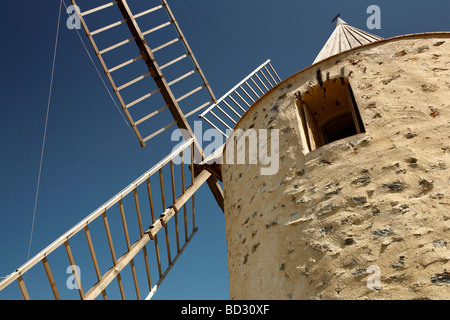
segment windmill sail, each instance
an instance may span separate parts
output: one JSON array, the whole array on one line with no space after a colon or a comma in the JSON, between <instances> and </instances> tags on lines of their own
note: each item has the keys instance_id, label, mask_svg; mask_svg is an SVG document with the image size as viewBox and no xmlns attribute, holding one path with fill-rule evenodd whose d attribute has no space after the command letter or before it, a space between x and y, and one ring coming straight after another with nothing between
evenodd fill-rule
<instances>
[{"instance_id":1,"label":"windmill sail","mask_svg":"<svg viewBox=\"0 0 450 320\"><path fill-rule=\"evenodd\" d=\"M172 12L166 0L156 1L145 1L146 7L153 2L153 7L147 8L137 14L133 12L126 0L117 0L78 13L79 19L126 116L138 139L141 146L145 146L146 142L176 124L191 133L190 138L194 136L186 119L216 101L214 94ZM140 72L136 77L126 80L115 74L138 63ZM156 87L151 84L141 85L145 91L133 98L128 92L138 92L136 86L149 76L153 77ZM181 104L193 95L201 96L205 100L196 107ZM114 16L118 20L103 26L96 26L92 30L86 21L90 18L93 25L106 20L104 16ZM161 126L161 119L168 119L161 114L169 112L173 119ZM190 88L184 92L173 88L183 80L183 89ZM71 0L72 4L80 8L90 3L81 3ZM164 51L162 57L158 56L160 51ZM133 51L129 50L130 44L133 45ZM175 55L170 61L166 58ZM173 30L165 30L171 26ZM181 43L181 48L175 46ZM139 55L129 54L139 52ZM128 32L123 32L126 27ZM124 74L129 75L129 71ZM152 132L142 132L147 130Z\"/></svg>"},{"instance_id":2,"label":"windmill sail","mask_svg":"<svg viewBox=\"0 0 450 320\"><path fill-rule=\"evenodd\" d=\"M176 150L104 204L3 280L0 284L0 291L16 282L24 299L41 299L46 288L38 287L33 291L28 289L23 279L25 274L31 270L39 269L38 265L41 264L48 280L48 290L52 292L55 300L64 299L68 290L61 291L57 288L66 287L66 279L59 279L53 276L50 266L53 257L65 249L67 256L67 263L74 266L81 261L86 265L80 272L73 268L73 275L79 296L82 300L91 300L101 296L104 300L109 298L114 282L122 300L127 298L125 287L133 286L136 299L151 298L197 231L195 220L195 206L194 193L210 178L210 174L206 169L194 178L194 139L190 139ZM181 185L176 186L174 164L175 159L181 161L178 173L181 177ZM101 234L108 250L94 250L94 244L101 244ZM147 290L139 286L139 275L145 277L148 285ZM106 258L112 259L112 265L102 273ZM135 211L135 228L130 228L131 211ZM122 230L124 237L118 237L115 232L117 228ZM126 251L118 257L118 249L121 245ZM154 180L159 181L159 188L153 188ZM87 267L86 260L92 260L92 265ZM163 180L169 171L169 182ZM114 225L115 219L121 227ZM104 255L110 251L110 258ZM80 241L84 242L84 252ZM157 196L161 200L158 206ZM161 214L157 218L158 208ZM172 200L168 200L170 192ZM192 174L187 174L190 168ZM160 234L164 228L164 235ZM151 257L151 250L155 256ZM124 275L131 272L131 276ZM158 241L163 236L163 241ZM90 256L90 258L78 259Z\"/></svg>"},{"instance_id":3,"label":"windmill sail","mask_svg":"<svg viewBox=\"0 0 450 320\"><path fill-rule=\"evenodd\" d=\"M204 159L205 155L188 122L189 117L216 101L215 97L166 0L133 2L134 5L140 4L146 7L134 15L126 0L116 0L85 11L77 11L80 22L84 29L110 83L142 147L149 140L165 131L176 124L180 128L185 140L194 138L195 156L196 163L200 163ZM219 206L223 209L223 191L217 180L212 175L208 180L208 184ZM142 63L134 68L137 76L117 86L112 74L123 70L123 76L130 77L131 70L124 70L140 62ZM88 16L104 14L103 19L94 19L92 23L109 19L115 19L113 23L97 26L91 32L86 20ZM158 45L153 45L149 39L154 33L165 31L169 26L173 26L169 33L164 33L168 38L158 35L154 42L159 41ZM173 52L164 52L160 59L166 59L175 54L174 58L160 65L156 53L171 48ZM191 98L195 95L205 100L200 105L193 108L189 101L198 101ZM152 129L152 133L143 135L138 127L146 124L146 128ZM161 122L168 119L160 115L165 112L171 114L172 120L161 126ZM113 67L108 67L106 55L116 53L115 57L111 57ZM97 43L103 39L94 39L102 35L106 36L101 49ZM138 46L132 48L123 48L133 42ZM150 76L154 78L152 82L142 82ZM182 48L174 48L175 44L182 42ZM70 0L76 8L80 9L75 0ZM195 166L196 174L200 173L201 168ZM116 40L120 34L126 40ZM183 81L186 85L174 87ZM106 34L110 30L115 30L114 34ZM137 115L131 115L134 108ZM146 29L141 29L140 25L145 25ZM140 89L145 91L137 95ZM149 3L154 4L148 9ZM186 59L192 62L186 64ZM191 90L186 92L186 86ZM134 55L139 51L139 56ZM125 97L126 92L129 98ZM186 102L185 106L181 105Z\"/></svg>"}]
</instances>

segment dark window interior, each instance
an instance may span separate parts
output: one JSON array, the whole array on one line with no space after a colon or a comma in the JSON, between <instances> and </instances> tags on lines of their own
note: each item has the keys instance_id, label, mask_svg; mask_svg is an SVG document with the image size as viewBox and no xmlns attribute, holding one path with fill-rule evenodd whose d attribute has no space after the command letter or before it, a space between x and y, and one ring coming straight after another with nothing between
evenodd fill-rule
<instances>
[{"instance_id":1,"label":"dark window interior","mask_svg":"<svg viewBox=\"0 0 450 320\"><path fill-rule=\"evenodd\" d=\"M364 126L357 107L348 79L338 78L334 78L326 81L309 88L306 92L300 95L297 102L309 150L312 151L324 145L356 134L365 132Z\"/></svg>"}]
</instances>

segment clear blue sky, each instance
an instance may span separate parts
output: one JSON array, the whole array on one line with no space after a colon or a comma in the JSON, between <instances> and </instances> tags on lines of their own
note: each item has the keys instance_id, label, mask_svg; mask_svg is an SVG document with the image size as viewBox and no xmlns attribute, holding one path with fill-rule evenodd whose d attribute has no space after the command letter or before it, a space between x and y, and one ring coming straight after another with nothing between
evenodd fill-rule
<instances>
[{"instance_id":1,"label":"clear blue sky","mask_svg":"<svg viewBox=\"0 0 450 320\"><path fill-rule=\"evenodd\" d=\"M331 22L338 12L349 24L386 38L404 34L439 31L450 31L450 4L449 0L413 1L366 1L230 0L226 1L196 0L169 0L170 5L192 49L215 93L218 98L268 58L282 79L310 65L335 27ZM36 254L168 154L177 142L170 142L170 132L151 141L146 149L140 147L134 134L126 125L110 99L88 58L75 31L65 27L67 16L64 12L62 17L46 143L31 255ZM0 22L2 49L0 53L0 257L0 276L6 276L24 263L27 256L41 150L59 4L59 0L43 1L8 1L3 4L4 15ZM155 295L154 299L229 299L226 240L223 215L205 186L196 200L198 233ZM375 4L381 8L381 30L367 30L367 6ZM0 293L0 299L21 298L17 286ZM64 276L67 267L66 256L63 264L54 261L53 272ZM30 274L26 284L36 288L40 282ZM87 10L107 1L78 1L89 4ZM51 298L49 289L45 288L41 298ZM145 279L141 279L143 293L145 292ZM154 0L147 0L150 8ZM127 296L134 298L132 290ZM109 252L103 252L109 260Z\"/></svg>"}]
</instances>

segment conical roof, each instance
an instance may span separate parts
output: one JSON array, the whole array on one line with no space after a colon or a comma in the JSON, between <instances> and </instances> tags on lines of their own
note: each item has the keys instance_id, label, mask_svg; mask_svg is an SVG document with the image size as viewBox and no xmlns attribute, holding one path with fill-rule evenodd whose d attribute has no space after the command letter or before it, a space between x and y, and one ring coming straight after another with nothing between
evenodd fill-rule
<instances>
[{"instance_id":1,"label":"conical roof","mask_svg":"<svg viewBox=\"0 0 450 320\"><path fill-rule=\"evenodd\" d=\"M336 26L333 32L316 58L313 63L314 64L331 56L351 49L356 47L384 39L380 37L354 27L348 25L345 21L338 17L337 19Z\"/></svg>"}]
</instances>

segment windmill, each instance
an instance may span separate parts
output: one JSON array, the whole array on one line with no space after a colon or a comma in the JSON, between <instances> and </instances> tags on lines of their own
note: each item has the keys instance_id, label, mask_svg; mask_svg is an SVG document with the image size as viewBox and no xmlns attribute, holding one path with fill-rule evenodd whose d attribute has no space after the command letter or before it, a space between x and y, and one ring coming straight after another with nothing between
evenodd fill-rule
<instances>
[{"instance_id":1,"label":"windmill","mask_svg":"<svg viewBox=\"0 0 450 320\"><path fill-rule=\"evenodd\" d=\"M123 0L112 1L83 11L77 9L89 7L89 2L81 3L71 0L81 24L140 146L148 148L149 141L170 128L178 126L183 136L183 142L174 150L132 183L0 282L0 291L14 282L18 285L24 299L34 298L28 291L23 278L27 271L40 265L44 270L55 299L61 299L59 286L51 270L52 252L64 250L71 266L76 266L79 261L72 242L77 238L84 238L86 250L84 254L89 255L95 280L87 286L76 267L72 268L74 284L81 299L109 298L107 293L112 283L117 285L121 298L125 299L124 282L129 281L134 287L137 299L150 299L170 271L197 231L195 220L195 194L206 182L219 207L223 210L223 192L214 167L207 165L208 159L192 129L192 117L202 112L199 117L227 139L227 130L231 130L250 106L281 80L268 60L256 69L221 98L216 98L166 0L143 2L148 7L142 9L134 3ZM94 225L102 225L102 232L110 252L112 263L106 271L102 272L102 263L96 255ZM138 255L143 257L147 290L143 288L136 270ZM112 230L111 221L114 214L121 222L123 234L119 237ZM106 25L95 25L98 15L119 18ZM132 231L127 222L131 210L135 211L138 229ZM151 273L150 256L150 244L155 255L156 275ZM119 254L116 243L124 240L126 248L125 253ZM159 126L163 114L170 114L172 121ZM131 278L122 277L125 269L131 270ZM200 105L192 105L192 101L198 101L204 98ZM157 201L163 209L157 210ZM160 187L155 187L155 179ZM142 94L135 95L142 89ZM133 231L138 235L133 238Z\"/></svg>"}]
</instances>

